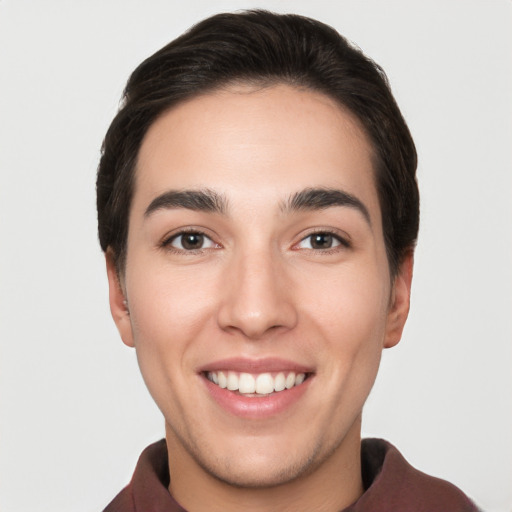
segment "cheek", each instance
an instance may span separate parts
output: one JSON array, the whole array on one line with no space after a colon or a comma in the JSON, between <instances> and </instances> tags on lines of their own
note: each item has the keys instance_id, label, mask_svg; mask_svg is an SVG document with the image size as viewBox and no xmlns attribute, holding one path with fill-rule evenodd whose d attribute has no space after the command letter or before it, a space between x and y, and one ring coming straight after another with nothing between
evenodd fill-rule
<instances>
[{"instance_id":1,"label":"cheek","mask_svg":"<svg viewBox=\"0 0 512 512\"><path fill-rule=\"evenodd\" d=\"M194 342L203 338L200 333L213 321L214 293L215 284L212 280L200 275L190 268L185 272L177 273L165 268L152 268L149 261L136 264L132 263L131 269L144 269L144 273L134 271L127 275L126 284L134 341L140 368L147 385L157 402L154 391L158 389L169 389L169 383L179 386L183 372L175 370L190 367L190 360L193 354Z\"/></svg>"},{"instance_id":2,"label":"cheek","mask_svg":"<svg viewBox=\"0 0 512 512\"><path fill-rule=\"evenodd\" d=\"M386 318L389 298L389 286L383 274L370 266L364 266L362 270L352 266L329 274L324 277L309 280L304 287L302 294L311 298L308 300L310 316L317 319L326 328L338 329L342 332L355 330L354 334L360 331L380 331L384 326ZM359 336L348 337L347 342L356 341Z\"/></svg>"},{"instance_id":3,"label":"cheek","mask_svg":"<svg viewBox=\"0 0 512 512\"><path fill-rule=\"evenodd\" d=\"M385 337L389 291L389 286L382 274L370 266L365 266L365 272L359 272L357 268L345 269L328 279L309 282L307 293L316 300L310 300L304 314L314 331L319 332L326 344L325 356L330 358L325 367L339 379L344 379L351 375L357 379L373 379L378 367Z\"/></svg>"},{"instance_id":4,"label":"cheek","mask_svg":"<svg viewBox=\"0 0 512 512\"><path fill-rule=\"evenodd\" d=\"M210 272L202 272L192 267L186 269L179 272L172 271L163 264L158 268L152 268L150 261L132 265L132 268L144 269L144 272L134 272L127 277L127 292L136 341L143 343L160 343L164 337L168 343L174 343L187 336L187 332L192 331L199 326L199 320L205 317L211 311L216 284Z\"/></svg>"}]
</instances>

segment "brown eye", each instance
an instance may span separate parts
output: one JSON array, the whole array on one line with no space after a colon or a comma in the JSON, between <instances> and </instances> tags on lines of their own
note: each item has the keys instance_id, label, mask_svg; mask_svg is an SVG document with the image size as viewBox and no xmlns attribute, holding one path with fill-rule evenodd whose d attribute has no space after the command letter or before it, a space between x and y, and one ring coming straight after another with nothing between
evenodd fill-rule
<instances>
[{"instance_id":1,"label":"brown eye","mask_svg":"<svg viewBox=\"0 0 512 512\"><path fill-rule=\"evenodd\" d=\"M169 245L174 248L183 251L189 251L198 250L215 247L215 243L209 238L205 235L199 232L186 232L177 235L172 238L168 244Z\"/></svg>"},{"instance_id":2,"label":"brown eye","mask_svg":"<svg viewBox=\"0 0 512 512\"><path fill-rule=\"evenodd\" d=\"M316 233L310 237L311 239L310 244L313 249L327 249L333 247L333 236L327 233Z\"/></svg>"},{"instance_id":3,"label":"brown eye","mask_svg":"<svg viewBox=\"0 0 512 512\"><path fill-rule=\"evenodd\" d=\"M200 249L203 245L204 239L204 235L196 233L188 233L190 234L181 235L181 244L184 249L189 250Z\"/></svg>"},{"instance_id":4,"label":"brown eye","mask_svg":"<svg viewBox=\"0 0 512 512\"><path fill-rule=\"evenodd\" d=\"M338 236L328 232L317 232L309 235L303 239L301 241L297 246L298 249L305 249L321 251L322 250L326 250L342 246L349 247L350 245L346 240Z\"/></svg>"}]
</instances>

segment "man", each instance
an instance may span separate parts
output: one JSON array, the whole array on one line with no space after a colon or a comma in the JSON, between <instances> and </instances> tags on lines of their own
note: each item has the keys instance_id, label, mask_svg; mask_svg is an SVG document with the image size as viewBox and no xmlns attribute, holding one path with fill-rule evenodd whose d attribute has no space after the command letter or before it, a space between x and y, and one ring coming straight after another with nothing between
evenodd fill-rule
<instances>
[{"instance_id":1,"label":"man","mask_svg":"<svg viewBox=\"0 0 512 512\"><path fill-rule=\"evenodd\" d=\"M454 486L416 471L384 440L360 440L362 408L376 377L382 349L398 344L408 314L414 250L419 220L419 197L415 178L416 154L413 141L380 68L328 26L306 18L255 11L210 17L150 57L135 70L126 87L124 101L105 138L97 182L100 243L106 255L112 315L125 344L135 347L143 377L166 422L166 439L149 447L141 456L132 481L105 510L109 511L296 510L348 511L405 510L476 510L475 506Z\"/></svg>"}]
</instances>

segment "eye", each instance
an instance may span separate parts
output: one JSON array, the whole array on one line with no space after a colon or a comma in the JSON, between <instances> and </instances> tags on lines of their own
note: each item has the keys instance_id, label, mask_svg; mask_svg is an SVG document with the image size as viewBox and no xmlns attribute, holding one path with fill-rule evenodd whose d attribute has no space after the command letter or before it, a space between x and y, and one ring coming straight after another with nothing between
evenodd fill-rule
<instances>
[{"instance_id":1,"label":"eye","mask_svg":"<svg viewBox=\"0 0 512 512\"><path fill-rule=\"evenodd\" d=\"M183 232L175 235L164 243L165 246L169 246L180 251L190 251L199 250L217 247L217 244L204 234L200 232Z\"/></svg>"},{"instance_id":2,"label":"eye","mask_svg":"<svg viewBox=\"0 0 512 512\"><path fill-rule=\"evenodd\" d=\"M349 245L347 241L338 236L328 232L317 232L309 235L303 239L295 246L299 249L322 250L326 250L338 247L340 246L349 247Z\"/></svg>"}]
</instances>

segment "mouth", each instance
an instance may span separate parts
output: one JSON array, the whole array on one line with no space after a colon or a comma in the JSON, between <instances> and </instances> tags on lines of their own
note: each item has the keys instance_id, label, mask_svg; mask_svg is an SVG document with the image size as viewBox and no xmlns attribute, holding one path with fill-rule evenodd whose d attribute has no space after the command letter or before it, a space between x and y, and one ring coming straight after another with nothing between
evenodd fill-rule
<instances>
[{"instance_id":1,"label":"mouth","mask_svg":"<svg viewBox=\"0 0 512 512\"><path fill-rule=\"evenodd\" d=\"M297 409L298 405L311 387L315 374L314 367L306 366L290 360L269 357L257 359L243 358L232 358L211 362L199 369L199 373L213 402L232 417L236 416L245 420L267 420Z\"/></svg>"},{"instance_id":2,"label":"mouth","mask_svg":"<svg viewBox=\"0 0 512 512\"><path fill-rule=\"evenodd\" d=\"M298 372L290 371L255 373L238 372L225 370L218 371L208 371L203 373L206 379L220 388L225 389L241 396L252 398L274 395L301 385L312 375L308 372Z\"/></svg>"}]
</instances>

